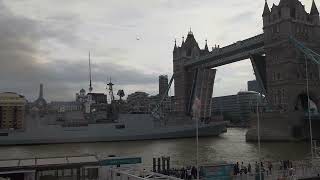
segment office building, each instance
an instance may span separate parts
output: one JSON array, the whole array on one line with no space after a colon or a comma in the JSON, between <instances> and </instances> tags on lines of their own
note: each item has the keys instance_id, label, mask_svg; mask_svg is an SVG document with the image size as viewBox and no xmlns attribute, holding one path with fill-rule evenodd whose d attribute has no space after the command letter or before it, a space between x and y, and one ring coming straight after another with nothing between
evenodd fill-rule
<instances>
[{"instance_id":1,"label":"office building","mask_svg":"<svg viewBox=\"0 0 320 180\"><path fill-rule=\"evenodd\" d=\"M242 91L234 95L224 96L218 97L214 97L212 100L212 105L211 110L213 114L218 115L223 115L224 119L236 124L249 125L250 118L250 114L254 111L257 104L257 101L259 106L263 105L263 101L262 98L259 93L251 91Z\"/></svg>"},{"instance_id":2,"label":"office building","mask_svg":"<svg viewBox=\"0 0 320 180\"><path fill-rule=\"evenodd\" d=\"M165 96L163 95L168 96L168 92L167 94L166 92L168 88L168 76L166 75L160 75L159 78L159 93L160 97L161 97Z\"/></svg>"},{"instance_id":3,"label":"office building","mask_svg":"<svg viewBox=\"0 0 320 180\"><path fill-rule=\"evenodd\" d=\"M24 96L16 94L17 93L8 92L4 92L6 93L0 93L0 129L5 129L9 130L14 129L22 129L24 128L25 120L25 110L26 100Z\"/></svg>"}]
</instances>

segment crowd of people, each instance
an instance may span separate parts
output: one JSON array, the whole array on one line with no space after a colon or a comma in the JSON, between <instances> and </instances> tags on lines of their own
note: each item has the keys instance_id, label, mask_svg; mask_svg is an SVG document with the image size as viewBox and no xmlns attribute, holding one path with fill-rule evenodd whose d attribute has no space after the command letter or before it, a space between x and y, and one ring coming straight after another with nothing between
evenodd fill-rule
<instances>
[{"instance_id":1,"label":"crowd of people","mask_svg":"<svg viewBox=\"0 0 320 180\"><path fill-rule=\"evenodd\" d=\"M197 168L193 166L192 167L190 166L186 166L188 167L178 168L173 168L169 170L162 173L163 174L176 177L182 179L190 180L192 179L196 179L197 177Z\"/></svg>"},{"instance_id":2,"label":"crowd of people","mask_svg":"<svg viewBox=\"0 0 320 180\"><path fill-rule=\"evenodd\" d=\"M256 174L260 172L260 168L261 170L261 172L266 172L271 174L272 172L273 166L271 162L267 162L267 167L264 166L266 165L262 162L260 162L260 166L258 162L255 162L254 166L254 170L251 164L249 162L246 166L242 161L240 166L239 162L237 162L234 164L233 171L233 175L251 174Z\"/></svg>"},{"instance_id":3,"label":"crowd of people","mask_svg":"<svg viewBox=\"0 0 320 180\"><path fill-rule=\"evenodd\" d=\"M245 164L244 162L239 163L239 162L234 163L233 166L233 170L232 175L235 176L252 175L256 176L260 176L260 171L262 176L267 176L272 175L275 170L281 170L291 173L289 172L293 170L293 162L288 160L284 160L286 161L272 162L268 161L264 162L260 162L260 163L256 162L252 164L250 163ZM189 180L198 178L197 177L197 168L193 166L186 166L188 167L178 168L174 168L161 173L167 175L176 177L182 179ZM203 175L200 168L199 174L200 178Z\"/></svg>"},{"instance_id":4,"label":"crowd of people","mask_svg":"<svg viewBox=\"0 0 320 180\"><path fill-rule=\"evenodd\" d=\"M236 175L250 174L248 175L253 174L259 175L260 171L263 176L266 175L272 175L274 167L275 165L277 168L277 170L282 170L286 171L288 170L289 172L293 171L293 162L288 160L283 160L285 161L280 161L277 163L272 162L268 161L264 163L265 162L259 162L261 163L255 162L254 167L249 163L246 166L242 161L240 165L238 161L234 164L233 171L233 175L238 176Z\"/></svg>"}]
</instances>

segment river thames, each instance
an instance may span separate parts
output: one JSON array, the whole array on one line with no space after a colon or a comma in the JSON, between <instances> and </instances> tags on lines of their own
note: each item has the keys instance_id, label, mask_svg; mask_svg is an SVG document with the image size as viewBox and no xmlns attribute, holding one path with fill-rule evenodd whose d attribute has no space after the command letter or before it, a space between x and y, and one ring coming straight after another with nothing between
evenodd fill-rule
<instances>
[{"instance_id":1,"label":"river thames","mask_svg":"<svg viewBox=\"0 0 320 180\"><path fill-rule=\"evenodd\" d=\"M142 157L143 163L144 166L150 168L152 165L152 157L170 156L172 166L185 166L195 164L196 156L196 144L195 138L188 138L186 139L152 140L142 141L116 142L81 143L44 145L18 146L0 146L0 159L30 158L31 157L45 157L68 156L90 154L95 154L99 157L107 157L108 155L125 156L135 156ZM255 143L247 143L245 140L246 129L234 128L230 128L227 133L222 134L218 137L208 137L199 139L199 159L202 164L225 161L232 162L242 161L246 163L251 162L253 163L258 160L258 145ZM305 142L293 143L285 143L281 142L273 143L267 142L269 143L261 143L261 154L262 160L269 160L273 161L284 160L300 160L306 158L310 153L309 143Z\"/></svg>"}]
</instances>

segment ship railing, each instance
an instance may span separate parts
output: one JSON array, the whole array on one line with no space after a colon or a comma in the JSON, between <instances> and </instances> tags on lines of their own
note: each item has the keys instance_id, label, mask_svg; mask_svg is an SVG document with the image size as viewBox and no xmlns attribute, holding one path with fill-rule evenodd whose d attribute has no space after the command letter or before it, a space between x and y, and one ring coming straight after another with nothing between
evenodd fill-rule
<instances>
[{"instance_id":1,"label":"ship railing","mask_svg":"<svg viewBox=\"0 0 320 180\"><path fill-rule=\"evenodd\" d=\"M102 180L129 180L127 179L134 180L154 180L158 179L165 180L181 180L181 179L171 176L169 176L162 174L154 172L139 168L137 169L130 167L132 168L108 168L106 174L108 175L101 179Z\"/></svg>"}]
</instances>

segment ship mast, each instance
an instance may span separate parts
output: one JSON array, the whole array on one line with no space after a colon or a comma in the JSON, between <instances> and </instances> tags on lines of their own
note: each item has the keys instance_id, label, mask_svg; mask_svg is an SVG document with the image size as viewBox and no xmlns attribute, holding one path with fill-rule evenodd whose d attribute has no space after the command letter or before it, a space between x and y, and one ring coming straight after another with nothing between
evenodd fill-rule
<instances>
[{"instance_id":1,"label":"ship mast","mask_svg":"<svg viewBox=\"0 0 320 180\"><path fill-rule=\"evenodd\" d=\"M91 69L91 63L90 54L90 50L89 52L89 92L91 93L93 89L92 86L92 82Z\"/></svg>"},{"instance_id":2,"label":"ship mast","mask_svg":"<svg viewBox=\"0 0 320 180\"><path fill-rule=\"evenodd\" d=\"M114 100L113 87L114 84L112 83L111 78L110 76L110 80L108 84L106 85L108 86L107 88L109 91L109 93L111 100L112 103Z\"/></svg>"}]
</instances>

